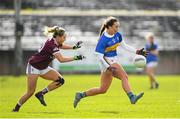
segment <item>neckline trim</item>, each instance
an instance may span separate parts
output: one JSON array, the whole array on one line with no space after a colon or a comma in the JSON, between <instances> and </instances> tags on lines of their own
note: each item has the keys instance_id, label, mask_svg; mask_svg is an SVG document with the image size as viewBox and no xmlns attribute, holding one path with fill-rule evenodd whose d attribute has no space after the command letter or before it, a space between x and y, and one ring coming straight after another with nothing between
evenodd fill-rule
<instances>
[{"instance_id":1,"label":"neckline trim","mask_svg":"<svg viewBox=\"0 0 180 119\"><path fill-rule=\"evenodd\" d=\"M108 34L106 30L104 33L104 34L106 37L111 38L115 35L114 34L112 35Z\"/></svg>"}]
</instances>

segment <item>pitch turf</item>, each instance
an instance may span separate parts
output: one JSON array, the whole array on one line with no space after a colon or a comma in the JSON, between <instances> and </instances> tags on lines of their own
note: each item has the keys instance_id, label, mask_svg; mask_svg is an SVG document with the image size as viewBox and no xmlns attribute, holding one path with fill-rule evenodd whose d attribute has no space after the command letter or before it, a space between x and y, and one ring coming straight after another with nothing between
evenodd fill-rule
<instances>
[{"instance_id":1,"label":"pitch turf","mask_svg":"<svg viewBox=\"0 0 180 119\"><path fill-rule=\"evenodd\" d=\"M141 101L140 99L136 105L131 105L126 95L122 89L120 80L114 79L110 88L106 94L86 98L81 101L76 109L73 108L73 101L74 95L76 91L82 91L99 85L99 75L64 75L65 81L66 79L65 85L60 88L45 95L45 97L48 107L43 107L34 96L26 102L18 113L10 112L16 103L18 98L25 92L26 88L26 77L24 76L19 77L5 76L0 76L0 117L26 117L39 118L43 117L70 118L68 117L81 118L118 118L133 117L137 118L142 117L151 117L158 118L173 117L180 118L180 76L176 75L177 76L159 76L157 77L161 87L157 90L149 90L149 82L146 76L140 75L130 75L129 78L130 83L134 92L137 93L144 90L145 94ZM50 82L39 78L36 91L38 91L46 86Z\"/></svg>"}]
</instances>

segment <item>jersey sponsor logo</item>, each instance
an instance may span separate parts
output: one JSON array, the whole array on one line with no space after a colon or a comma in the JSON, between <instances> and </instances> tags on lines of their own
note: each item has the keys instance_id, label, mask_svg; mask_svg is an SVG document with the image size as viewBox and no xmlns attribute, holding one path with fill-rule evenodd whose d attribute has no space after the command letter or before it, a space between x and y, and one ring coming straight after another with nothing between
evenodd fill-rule
<instances>
[{"instance_id":1,"label":"jersey sponsor logo","mask_svg":"<svg viewBox=\"0 0 180 119\"><path fill-rule=\"evenodd\" d=\"M119 37L116 37L116 38L118 41L119 43Z\"/></svg>"},{"instance_id":2,"label":"jersey sponsor logo","mask_svg":"<svg viewBox=\"0 0 180 119\"><path fill-rule=\"evenodd\" d=\"M114 38L112 39L113 43L116 43L116 40Z\"/></svg>"},{"instance_id":3,"label":"jersey sponsor logo","mask_svg":"<svg viewBox=\"0 0 180 119\"><path fill-rule=\"evenodd\" d=\"M117 39L114 39L114 37L111 41L107 42L108 46L112 46L117 43L118 43Z\"/></svg>"}]
</instances>

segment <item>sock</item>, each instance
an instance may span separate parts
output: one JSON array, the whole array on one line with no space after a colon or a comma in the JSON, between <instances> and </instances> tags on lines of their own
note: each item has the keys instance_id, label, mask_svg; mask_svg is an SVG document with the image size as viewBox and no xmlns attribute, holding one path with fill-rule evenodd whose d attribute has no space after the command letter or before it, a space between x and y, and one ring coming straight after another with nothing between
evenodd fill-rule
<instances>
[{"instance_id":1,"label":"sock","mask_svg":"<svg viewBox=\"0 0 180 119\"><path fill-rule=\"evenodd\" d=\"M47 93L48 91L49 93L49 89L47 87L45 88L41 91L43 95Z\"/></svg>"},{"instance_id":2,"label":"sock","mask_svg":"<svg viewBox=\"0 0 180 119\"><path fill-rule=\"evenodd\" d=\"M86 93L84 92L82 93L81 94L82 98L86 97Z\"/></svg>"},{"instance_id":3,"label":"sock","mask_svg":"<svg viewBox=\"0 0 180 119\"><path fill-rule=\"evenodd\" d=\"M130 100L131 100L134 95L132 92L128 92L127 94Z\"/></svg>"}]
</instances>

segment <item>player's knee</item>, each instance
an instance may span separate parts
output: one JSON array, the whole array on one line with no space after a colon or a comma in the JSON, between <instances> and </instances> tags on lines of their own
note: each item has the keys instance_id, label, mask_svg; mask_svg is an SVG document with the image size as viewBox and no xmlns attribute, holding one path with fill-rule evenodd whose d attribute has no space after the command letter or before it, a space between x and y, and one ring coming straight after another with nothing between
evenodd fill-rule
<instances>
[{"instance_id":1,"label":"player's knee","mask_svg":"<svg viewBox=\"0 0 180 119\"><path fill-rule=\"evenodd\" d=\"M151 73L150 75L149 73L149 77L152 78L155 76Z\"/></svg>"},{"instance_id":2,"label":"player's knee","mask_svg":"<svg viewBox=\"0 0 180 119\"><path fill-rule=\"evenodd\" d=\"M57 86L62 85L66 82L65 81L62 77L58 77L58 79L54 81L58 84L56 84Z\"/></svg>"},{"instance_id":3,"label":"player's knee","mask_svg":"<svg viewBox=\"0 0 180 119\"><path fill-rule=\"evenodd\" d=\"M121 80L123 81L127 81L128 79L128 75L126 74L122 76Z\"/></svg>"},{"instance_id":4,"label":"player's knee","mask_svg":"<svg viewBox=\"0 0 180 119\"><path fill-rule=\"evenodd\" d=\"M146 74L150 76L151 74L151 72L150 71L146 71Z\"/></svg>"},{"instance_id":5,"label":"player's knee","mask_svg":"<svg viewBox=\"0 0 180 119\"><path fill-rule=\"evenodd\" d=\"M146 71L146 74L149 74L149 70L146 69L145 73Z\"/></svg>"},{"instance_id":6,"label":"player's knee","mask_svg":"<svg viewBox=\"0 0 180 119\"><path fill-rule=\"evenodd\" d=\"M125 79L128 80L128 76L129 75L125 74Z\"/></svg>"},{"instance_id":7,"label":"player's knee","mask_svg":"<svg viewBox=\"0 0 180 119\"><path fill-rule=\"evenodd\" d=\"M107 91L107 89L103 88L99 90L100 95L101 94L105 94Z\"/></svg>"},{"instance_id":8,"label":"player's knee","mask_svg":"<svg viewBox=\"0 0 180 119\"><path fill-rule=\"evenodd\" d=\"M32 96L34 94L35 90L29 90L27 93L27 95Z\"/></svg>"}]
</instances>

